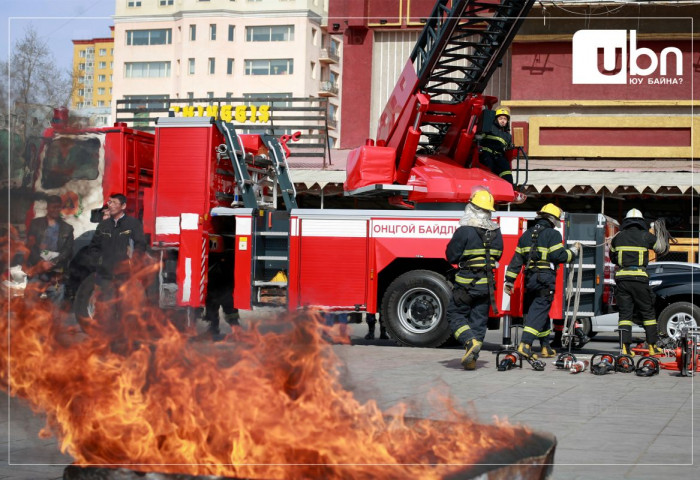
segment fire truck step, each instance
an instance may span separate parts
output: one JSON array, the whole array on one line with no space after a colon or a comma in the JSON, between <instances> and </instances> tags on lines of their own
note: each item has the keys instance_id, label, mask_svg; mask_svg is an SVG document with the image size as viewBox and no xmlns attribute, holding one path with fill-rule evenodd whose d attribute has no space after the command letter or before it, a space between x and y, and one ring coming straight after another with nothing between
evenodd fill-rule
<instances>
[{"instance_id":1,"label":"fire truck step","mask_svg":"<svg viewBox=\"0 0 700 480\"><path fill-rule=\"evenodd\" d=\"M255 281L253 286L280 287L285 287L287 286L287 282L285 281Z\"/></svg>"},{"instance_id":2,"label":"fire truck step","mask_svg":"<svg viewBox=\"0 0 700 480\"><path fill-rule=\"evenodd\" d=\"M579 319L583 317L593 317L594 315L594 313L592 312L580 311L578 312L577 313L577 318ZM573 311L567 311L566 314L570 314L573 315Z\"/></svg>"},{"instance_id":3,"label":"fire truck step","mask_svg":"<svg viewBox=\"0 0 700 480\"><path fill-rule=\"evenodd\" d=\"M257 260L282 261L284 261L288 260L288 256L273 256L263 255L261 256L257 256L253 257Z\"/></svg>"},{"instance_id":4,"label":"fire truck step","mask_svg":"<svg viewBox=\"0 0 700 480\"><path fill-rule=\"evenodd\" d=\"M290 234L288 232L270 231L261 231L256 233L258 234L256 235L265 236L273 236L282 237L286 237Z\"/></svg>"}]
</instances>

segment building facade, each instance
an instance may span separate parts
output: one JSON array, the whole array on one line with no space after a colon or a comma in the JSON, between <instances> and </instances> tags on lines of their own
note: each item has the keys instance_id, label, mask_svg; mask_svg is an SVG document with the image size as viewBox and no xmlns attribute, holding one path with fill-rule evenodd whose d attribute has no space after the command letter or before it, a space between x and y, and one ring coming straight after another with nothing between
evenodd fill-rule
<instances>
[{"instance_id":1,"label":"building facade","mask_svg":"<svg viewBox=\"0 0 700 480\"><path fill-rule=\"evenodd\" d=\"M111 27L111 37L73 40L73 78L75 83L71 101L71 107L77 115L88 118L92 125L109 125L110 121L110 112L113 90L114 44L114 29Z\"/></svg>"},{"instance_id":2,"label":"building facade","mask_svg":"<svg viewBox=\"0 0 700 480\"><path fill-rule=\"evenodd\" d=\"M116 0L115 17L115 53L114 98L150 103L165 99L245 98L255 96L294 97L329 97L329 127L334 129L338 106L340 42L331 40L325 32L324 23L327 13L327 0ZM336 142L337 134L331 133L331 145Z\"/></svg>"}]
</instances>

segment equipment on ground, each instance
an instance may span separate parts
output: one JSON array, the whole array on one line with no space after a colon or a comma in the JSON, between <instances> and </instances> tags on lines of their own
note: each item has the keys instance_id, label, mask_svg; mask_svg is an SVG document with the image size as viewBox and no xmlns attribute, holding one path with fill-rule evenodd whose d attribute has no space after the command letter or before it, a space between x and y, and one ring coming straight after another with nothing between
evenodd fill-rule
<instances>
[{"instance_id":1,"label":"equipment on ground","mask_svg":"<svg viewBox=\"0 0 700 480\"><path fill-rule=\"evenodd\" d=\"M637 362L635 372L636 376L642 376L649 377L655 375L659 373L660 365L658 359L651 357L641 357Z\"/></svg>"},{"instance_id":2,"label":"equipment on ground","mask_svg":"<svg viewBox=\"0 0 700 480\"><path fill-rule=\"evenodd\" d=\"M589 364L589 360L578 360L571 365L569 369L570 373L579 373L585 371L587 367L588 369Z\"/></svg>"},{"instance_id":3,"label":"equipment on ground","mask_svg":"<svg viewBox=\"0 0 700 480\"><path fill-rule=\"evenodd\" d=\"M561 369L569 369L577 360L576 356L570 352L564 352L558 355L556 361L552 363L556 368Z\"/></svg>"},{"instance_id":4,"label":"equipment on ground","mask_svg":"<svg viewBox=\"0 0 700 480\"><path fill-rule=\"evenodd\" d=\"M608 373L614 372L631 373L636 369L632 357L625 355L616 356L608 353L600 353L592 356L590 363L590 369L592 374L597 375L604 375Z\"/></svg>"}]
</instances>

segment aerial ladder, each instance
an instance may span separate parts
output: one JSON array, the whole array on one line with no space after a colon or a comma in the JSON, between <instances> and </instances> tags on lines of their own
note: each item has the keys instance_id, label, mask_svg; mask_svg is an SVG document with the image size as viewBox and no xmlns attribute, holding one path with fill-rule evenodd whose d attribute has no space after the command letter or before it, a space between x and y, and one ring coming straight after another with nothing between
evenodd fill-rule
<instances>
[{"instance_id":1,"label":"aerial ladder","mask_svg":"<svg viewBox=\"0 0 700 480\"><path fill-rule=\"evenodd\" d=\"M347 195L388 195L392 204L411 208L426 207L436 203L467 202L473 186L487 185L497 202L521 202L526 199L513 185L479 166L478 150L475 139L485 121L493 119L492 109L498 98L483 95L486 85L498 66L535 0L453 0L438 0L402 72L379 120L376 139L352 151L348 157L348 178L344 187Z\"/></svg>"}]
</instances>

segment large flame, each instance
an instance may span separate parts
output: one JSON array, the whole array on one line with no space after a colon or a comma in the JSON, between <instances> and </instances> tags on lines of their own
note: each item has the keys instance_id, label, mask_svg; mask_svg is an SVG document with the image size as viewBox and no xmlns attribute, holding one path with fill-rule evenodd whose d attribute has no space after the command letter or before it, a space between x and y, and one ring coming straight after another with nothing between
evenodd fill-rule
<instances>
[{"instance_id":1,"label":"large flame","mask_svg":"<svg viewBox=\"0 0 700 480\"><path fill-rule=\"evenodd\" d=\"M65 314L57 312L28 289L26 297L1 300L10 313L1 320L4 355L0 366L2 387L28 402L34 411L46 414L47 423L41 435L56 435L62 452L72 455L78 465L128 465L136 470L260 478L438 478L463 468L463 464L479 463L486 453L519 446L528 435L523 428L506 425L486 426L477 424L446 401L440 407L449 409L452 422L406 421L402 412L386 417L373 400L362 404L340 385L338 360L325 338L330 332L313 313L293 314L274 321L273 331L239 330L220 343L196 341L177 330L158 308L148 308L142 285L137 278L120 288L124 341L119 343L99 329L87 336L75 326L65 326Z\"/></svg>"}]
</instances>

